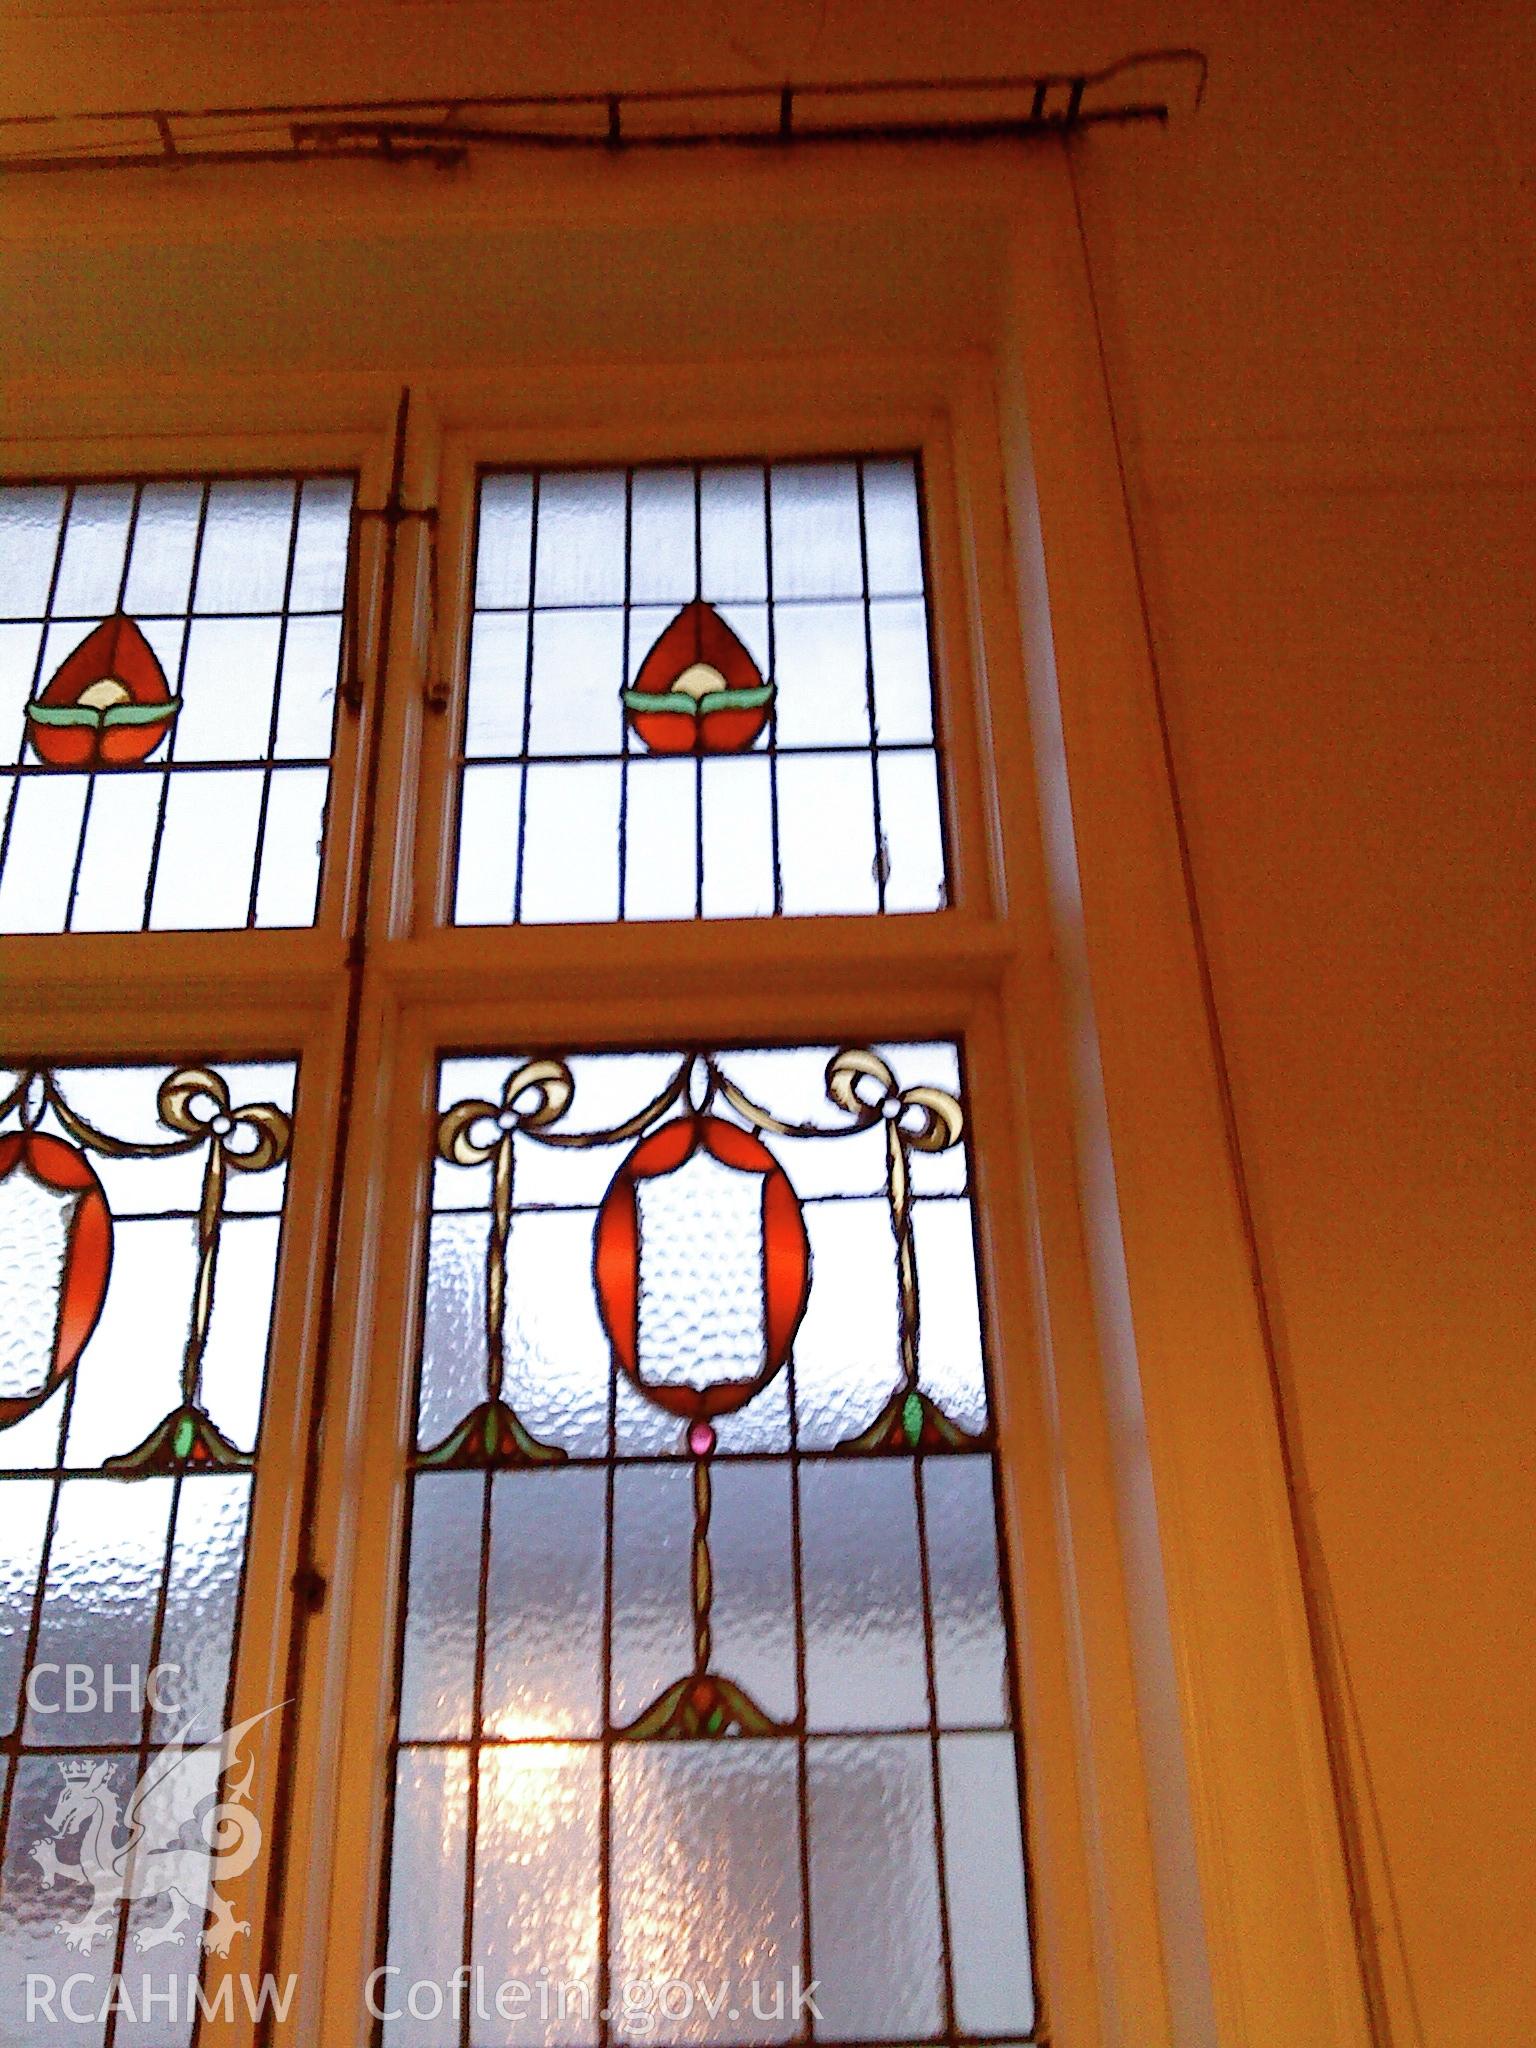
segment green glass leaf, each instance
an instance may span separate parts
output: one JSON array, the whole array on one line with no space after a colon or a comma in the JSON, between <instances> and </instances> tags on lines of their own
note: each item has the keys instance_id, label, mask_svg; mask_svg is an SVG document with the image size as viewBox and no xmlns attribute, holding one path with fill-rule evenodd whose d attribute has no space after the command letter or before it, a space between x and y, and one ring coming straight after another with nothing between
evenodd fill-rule
<instances>
[{"instance_id":1,"label":"green glass leaf","mask_svg":"<svg viewBox=\"0 0 1536 2048\"><path fill-rule=\"evenodd\" d=\"M701 716L719 710L746 710L757 709L771 701L774 694L774 684L765 684L752 688L709 692L697 701Z\"/></svg>"},{"instance_id":2,"label":"green glass leaf","mask_svg":"<svg viewBox=\"0 0 1536 2048\"><path fill-rule=\"evenodd\" d=\"M675 692L656 694L627 689L622 693L625 707L636 714L678 713L693 717L698 709L698 700L685 693Z\"/></svg>"},{"instance_id":3,"label":"green glass leaf","mask_svg":"<svg viewBox=\"0 0 1536 2048\"><path fill-rule=\"evenodd\" d=\"M181 707L179 701L154 704L126 703L110 706L103 714L102 721L105 726L146 726L159 722L169 722L177 716Z\"/></svg>"}]
</instances>

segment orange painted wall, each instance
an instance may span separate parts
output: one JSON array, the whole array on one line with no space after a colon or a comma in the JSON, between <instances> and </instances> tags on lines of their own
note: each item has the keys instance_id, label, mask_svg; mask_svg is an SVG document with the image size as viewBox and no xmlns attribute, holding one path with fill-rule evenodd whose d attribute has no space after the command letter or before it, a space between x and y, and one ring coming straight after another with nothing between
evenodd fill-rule
<instances>
[{"instance_id":1,"label":"orange painted wall","mask_svg":"<svg viewBox=\"0 0 1536 2048\"><path fill-rule=\"evenodd\" d=\"M1081 196L1199 899L1274 1320L1356 1724L1355 1755L1396 2042L1466 2048L1536 2037L1536 1854L1530 1822L1531 1678L1525 1619L1531 1594L1530 810L1536 442L1531 427L1530 14L1515 6L1109 4L1096 8L812 0L755 8L430 4L145 10L124 0L12 7L0 31L0 111L434 89L537 89L1091 65L1148 42L1202 43L1213 63L1205 107L1169 130L1095 136L1077 151ZM195 355L213 255L167 257L157 323L135 333L115 323L123 299L88 287L147 267L103 247L92 271L34 258L12 280L47 321L7 338L18 362L136 362L154 336Z\"/></svg>"}]
</instances>

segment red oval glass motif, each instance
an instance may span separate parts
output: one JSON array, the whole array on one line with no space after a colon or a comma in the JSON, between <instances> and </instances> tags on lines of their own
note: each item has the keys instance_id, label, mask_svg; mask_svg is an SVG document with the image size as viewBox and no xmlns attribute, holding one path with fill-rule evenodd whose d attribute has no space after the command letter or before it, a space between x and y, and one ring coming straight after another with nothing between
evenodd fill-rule
<instances>
[{"instance_id":1,"label":"red oval glass motif","mask_svg":"<svg viewBox=\"0 0 1536 2048\"><path fill-rule=\"evenodd\" d=\"M755 1135L708 1115L695 1114L671 1121L637 1145L614 1176L600 1209L594 1238L594 1275L600 1312L618 1364L648 1399L673 1414L697 1420L732 1412L748 1402L782 1368L805 1309L810 1281L809 1245L798 1198L782 1167ZM713 1218L727 1226L712 1237L687 1231L689 1222ZM659 1184L692 1173L694 1189ZM744 1176L758 1185L730 1189L728 1176ZM658 1228L671 1224L672 1232L657 1241Z\"/></svg>"},{"instance_id":2,"label":"red oval glass motif","mask_svg":"<svg viewBox=\"0 0 1536 2048\"><path fill-rule=\"evenodd\" d=\"M146 759L163 741L179 709L154 650L133 618L118 612L94 629L58 668L39 696L27 706L28 737L37 756L50 766L87 769L134 764Z\"/></svg>"},{"instance_id":3,"label":"red oval glass motif","mask_svg":"<svg viewBox=\"0 0 1536 2048\"><path fill-rule=\"evenodd\" d=\"M774 693L773 685L766 683L746 647L714 608L698 599L683 608L654 643L641 666L634 687L622 693L630 727L650 751L667 754L740 752L753 744L767 723Z\"/></svg>"},{"instance_id":4,"label":"red oval glass motif","mask_svg":"<svg viewBox=\"0 0 1536 2048\"><path fill-rule=\"evenodd\" d=\"M7 1329L0 1333L0 1429L15 1423L45 1400L72 1370L99 1320L111 1269L113 1228L105 1193L85 1154L62 1140L32 1130L0 1136L0 1269L13 1277L16 1300Z\"/></svg>"}]
</instances>

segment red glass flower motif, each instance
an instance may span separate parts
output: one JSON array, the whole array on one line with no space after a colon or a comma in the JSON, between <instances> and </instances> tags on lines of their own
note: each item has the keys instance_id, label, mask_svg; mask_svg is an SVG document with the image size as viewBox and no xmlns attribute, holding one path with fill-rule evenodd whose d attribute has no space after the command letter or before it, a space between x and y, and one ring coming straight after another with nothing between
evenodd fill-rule
<instances>
[{"instance_id":1,"label":"red glass flower motif","mask_svg":"<svg viewBox=\"0 0 1536 2048\"><path fill-rule=\"evenodd\" d=\"M147 758L165 737L179 709L154 650L134 620L119 612L97 626L60 666L38 697L27 706L28 736L38 757L50 766L91 769L137 763Z\"/></svg>"},{"instance_id":2,"label":"red glass flower motif","mask_svg":"<svg viewBox=\"0 0 1536 2048\"><path fill-rule=\"evenodd\" d=\"M651 1402L690 1420L729 1413L748 1402L782 1367L805 1309L810 1277L808 1241L798 1199L782 1167L756 1137L737 1126L697 1112L667 1123L636 1146L614 1176L599 1212L594 1241L594 1276L601 1315L619 1365ZM691 1211L698 1227L693 1243L656 1243L662 1206L647 1200L647 1186L686 1172L694 1175L704 1199ZM759 1182L759 1191L721 1189L719 1173L699 1173L704 1161ZM669 1214L675 1228L690 1212L679 1183ZM731 1238L710 1237L704 1225L715 1220Z\"/></svg>"},{"instance_id":3,"label":"red glass flower motif","mask_svg":"<svg viewBox=\"0 0 1536 2048\"><path fill-rule=\"evenodd\" d=\"M12 1276L16 1298L0 1339L0 1429L13 1424L45 1400L74 1367L99 1318L111 1268L113 1234L111 1216L102 1187L85 1154L60 1139L30 1130L0 1136L0 1269Z\"/></svg>"},{"instance_id":4,"label":"red glass flower motif","mask_svg":"<svg viewBox=\"0 0 1536 2048\"><path fill-rule=\"evenodd\" d=\"M741 752L754 742L767 723L775 686L765 682L746 647L714 608L696 599L683 608L658 638L641 665L634 687L622 693L630 727L649 750L660 754Z\"/></svg>"}]
</instances>

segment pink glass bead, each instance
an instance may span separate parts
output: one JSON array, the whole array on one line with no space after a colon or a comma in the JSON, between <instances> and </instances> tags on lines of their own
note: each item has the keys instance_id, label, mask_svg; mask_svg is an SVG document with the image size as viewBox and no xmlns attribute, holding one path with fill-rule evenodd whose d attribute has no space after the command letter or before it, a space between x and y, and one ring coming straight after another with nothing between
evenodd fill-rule
<instances>
[{"instance_id":1,"label":"pink glass bead","mask_svg":"<svg viewBox=\"0 0 1536 2048\"><path fill-rule=\"evenodd\" d=\"M709 1422L701 1419L694 1422L688 1431L688 1446L693 1455L700 1458L707 1457L713 1450L716 1440L715 1431Z\"/></svg>"}]
</instances>

